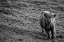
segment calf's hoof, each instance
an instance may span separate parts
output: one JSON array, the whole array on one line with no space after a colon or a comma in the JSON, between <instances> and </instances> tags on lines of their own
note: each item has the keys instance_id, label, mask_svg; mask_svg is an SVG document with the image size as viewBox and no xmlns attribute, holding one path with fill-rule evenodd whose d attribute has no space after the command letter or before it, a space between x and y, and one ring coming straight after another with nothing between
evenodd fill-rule
<instances>
[{"instance_id":1,"label":"calf's hoof","mask_svg":"<svg viewBox=\"0 0 64 42\"><path fill-rule=\"evenodd\" d=\"M50 36L48 36L47 39L50 39Z\"/></svg>"},{"instance_id":2,"label":"calf's hoof","mask_svg":"<svg viewBox=\"0 0 64 42\"><path fill-rule=\"evenodd\" d=\"M50 37L46 37L49 39L50 39Z\"/></svg>"},{"instance_id":3,"label":"calf's hoof","mask_svg":"<svg viewBox=\"0 0 64 42\"><path fill-rule=\"evenodd\" d=\"M54 40L55 36L51 36L51 39Z\"/></svg>"}]
</instances>

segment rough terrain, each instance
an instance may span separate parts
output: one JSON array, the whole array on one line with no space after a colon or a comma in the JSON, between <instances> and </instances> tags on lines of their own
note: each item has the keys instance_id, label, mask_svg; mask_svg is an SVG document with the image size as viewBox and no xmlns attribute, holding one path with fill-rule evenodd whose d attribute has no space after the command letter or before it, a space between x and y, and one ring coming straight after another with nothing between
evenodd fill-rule
<instances>
[{"instance_id":1,"label":"rough terrain","mask_svg":"<svg viewBox=\"0 0 64 42\"><path fill-rule=\"evenodd\" d=\"M56 42L64 42L64 2L63 4L64 0L59 1L61 0L0 0L0 42L54 42L55 41ZM43 10L47 10L52 12L56 14L58 18L56 20L56 28L57 36L54 41L51 40L52 39L48 40L46 38L46 34L44 33L42 33L42 29L39 24L39 20L41 16L42 11L45 11Z\"/></svg>"}]
</instances>

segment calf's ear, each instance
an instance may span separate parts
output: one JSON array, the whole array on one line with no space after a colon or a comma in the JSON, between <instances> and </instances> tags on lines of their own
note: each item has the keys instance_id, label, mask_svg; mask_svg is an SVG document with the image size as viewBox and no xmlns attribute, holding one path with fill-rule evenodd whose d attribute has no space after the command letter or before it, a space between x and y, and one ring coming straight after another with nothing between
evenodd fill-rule
<instances>
[{"instance_id":1,"label":"calf's ear","mask_svg":"<svg viewBox=\"0 0 64 42\"><path fill-rule=\"evenodd\" d=\"M47 18L51 18L52 16L50 14L46 14L46 13L43 15Z\"/></svg>"},{"instance_id":2,"label":"calf's ear","mask_svg":"<svg viewBox=\"0 0 64 42\"><path fill-rule=\"evenodd\" d=\"M47 18L48 16L45 12L44 16Z\"/></svg>"},{"instance_id":3,"label":"calf's ear","mask_svg":"<svg viewBox=\"0 0 64 42\"><path fill-rule=\"evenodd\" d=\"M47 17L45 12L44 16Z\"/></svg>"},{"instance_id":4,"label":"calf's ear","mask_svg":"<svg viewBox=\"0 0 64 42\"><path fill-rule=\"evenodd\" d=\"M56 17L56 15L53 16Z\"/></svg>"}]
</instances>

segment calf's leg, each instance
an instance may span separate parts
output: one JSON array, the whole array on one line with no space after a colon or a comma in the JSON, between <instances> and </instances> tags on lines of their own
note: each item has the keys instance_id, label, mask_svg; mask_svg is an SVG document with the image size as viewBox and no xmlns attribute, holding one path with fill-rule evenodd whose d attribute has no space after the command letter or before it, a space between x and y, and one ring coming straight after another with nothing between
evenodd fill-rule
<instances>
[{"instance_id":1,"label":"calf's leg","mask_svg":"<svg viewBox=\"0 0 64 42\"><path fill-rule=\"evenodd\" d=\"M53 26L49 27L51 28L51 36L52 34L51 39L54 39L55 35L54 37L54 27Z\"/></svg>"},{"instance_id":2,"label":"calf's leg","mask_svg":"<svg viewBox=\"0 0 64 42\"><path fill-rule=\"evenodd\" d=\"M49 33L50 31L45 30L47 34L47 38L50 38L50 34Z\"/></svg>"}]
</instances>

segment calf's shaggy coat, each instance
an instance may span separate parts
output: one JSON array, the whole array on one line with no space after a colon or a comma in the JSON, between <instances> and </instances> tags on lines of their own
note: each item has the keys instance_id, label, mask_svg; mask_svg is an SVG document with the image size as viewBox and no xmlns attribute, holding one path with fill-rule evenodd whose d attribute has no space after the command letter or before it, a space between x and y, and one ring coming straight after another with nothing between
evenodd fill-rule
<instances>
[{"instance_id":1,"label":"calf's shaggy coat","mask_svg":"<svg viewBox=\"0 0 64 42\"><path fill-rule=\"evenodd\" d=\"M50 34L49 34L51 31L51 38L54 39L54 35L56 31L55 30L55 18L54 17L57 15L53 15L53 17L52 16L48 16L46 13L41 17L40 21L40 25L42 28L43 29L44 29L47 34L48 38L50 38Z\"/></svg>"}]
</instances>

